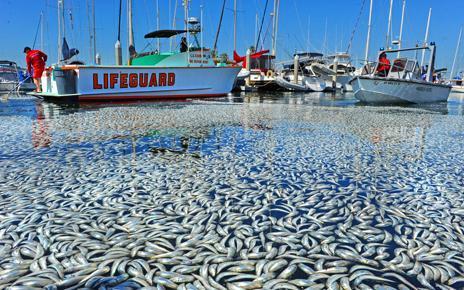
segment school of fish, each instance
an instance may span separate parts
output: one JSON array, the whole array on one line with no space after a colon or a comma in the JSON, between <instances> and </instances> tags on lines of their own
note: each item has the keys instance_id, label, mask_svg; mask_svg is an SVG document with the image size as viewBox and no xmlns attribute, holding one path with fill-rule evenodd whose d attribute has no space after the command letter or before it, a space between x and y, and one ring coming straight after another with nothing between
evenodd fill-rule
<instances>
[{"instance_id":1,"label":"school of fish","mask_svg":"<svg viewBox=\"0 0 464 290\"><path fill-rule=\"evenodd\" d=\"M116 105L92 108L65 108L39 101L29 101L39 113L35 116L5 112L16 108L0 110L0 129L2 133L0 148L0 289L230 289L464 289L464 117L439 114L418 108L394 107L331 107L279 104L229 104L217 102L163 103Z\"/></svg>"}]
</instances>

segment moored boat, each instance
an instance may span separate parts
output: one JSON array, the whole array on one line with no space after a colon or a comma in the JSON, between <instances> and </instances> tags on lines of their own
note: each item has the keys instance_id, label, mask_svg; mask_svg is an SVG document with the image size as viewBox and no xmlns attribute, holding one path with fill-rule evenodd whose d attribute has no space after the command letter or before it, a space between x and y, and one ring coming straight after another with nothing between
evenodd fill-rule
<instances>
[{"instance_id":1,"label":"moored boat","mask_svg":"<svg viewBox=\"0 0 464 290\"><path fill-rule=\"evenodd\" d=\"M24 70L20 69L15 62L6 60L2 60L0 63L0 93L7 93L15 91L25 92L34 90L35 86L32 82L30 78L25 76Z\"/></svg>"},{"instance_id":2,"label":"moored boat","mask_svg":"<svg viewBox=\"0 0 464 290\"><path fill-rule=\"evenodd\" d=\"M389 70L385 76L381 76L377 70L381 64L367 65L363 75L356 76L349 82L353 87L355 97L362 102L371 103L425 103L446 101L451 91L451 86L444 84L434 82L433 77L436 48L434 42L428 46L405 49L381 51L379 55L383 53L396 53L400 51L414 51L426 49L430 51L430 59L427 71L422 74L421 69L416 59L400 58L395 59Z\"/></svg>"}]
</instances>

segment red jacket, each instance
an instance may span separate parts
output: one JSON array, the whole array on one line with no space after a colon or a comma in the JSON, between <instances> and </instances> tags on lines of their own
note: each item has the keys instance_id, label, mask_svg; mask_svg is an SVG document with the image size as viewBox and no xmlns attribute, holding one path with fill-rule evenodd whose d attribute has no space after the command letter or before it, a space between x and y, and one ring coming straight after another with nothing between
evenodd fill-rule
<instances>
[{"instance_id":1,"label":"red jacket","mask_svg":"<svg viewBox=\"0 0 464 290\"><path fill-rule=\"evenodd\" d=\"M38 69L42 69L45 67L45 63L47 60L47 55L41 51L39 50L31 50L27 53L26 57L27 69L30 73L31 72L31 68Z\"/></svg>"},{"instance_id":2,"label":"red jacket","mask_svg":"<svg viewBox=\"0 0 464 290\"><path fill-rule=\"evenodd\" d=\"M379 64L377 70L377 72L386 71L387 73L390 69L391 65L389 60L387 59L389 58L384 57L379 59Z\"/></svg>"}]
</instances>

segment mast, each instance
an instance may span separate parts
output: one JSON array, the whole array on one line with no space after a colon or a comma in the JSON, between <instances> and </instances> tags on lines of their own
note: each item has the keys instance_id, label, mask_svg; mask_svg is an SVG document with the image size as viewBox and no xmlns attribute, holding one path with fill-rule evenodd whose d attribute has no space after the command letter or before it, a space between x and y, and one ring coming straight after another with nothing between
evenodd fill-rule
<instances>
[{"instance_id":1,"label":"mast","mask_svg":"<svg viewBox=\"0 0 464 290\"><path fill-rule=\"evenodd\" d=\"M132 0L127 0L128 18L128 29L129 45L128 49L129 53L129 59L133 58L132 57L132 55L135 50L134 39L133 30L133 26L132 7ZM130 65L130 60L129 63Z\"/></svg>"},{"instance_id":2,"label":"mast","mask_svg":"<svg viewBox=\"0 0 464 290\"><path fill-rule=\"evenodd\" d=\"M458 39L458 43L457 44L454 58L451 71L450 74L450 79L452 79L454 74L455 66L457 60L459 49L459 48L461 41L462 34L463 28L461 27Z\"/></svg>"},{"instance_id":3,"label":"mast","mask_svg":"<svg viewBox=\"0 0 464 290\"><path fill-rule=\"evenodd\" d=\"M44 35L44 26L43 21L44 23L44 17L43 12L42 10L40 16L41 22L40 27L41 31L41 35L40 46L41 51L45 50L44 49L43 37Z\"/></svg>"},{"instance_id":4,"label":"mast","mask_svg":"<svg viewBox=\"0 0 464 290\"><path fill-rule=\"evenodd\" d=\"M188 17L189 1L191 0L183 0L184 10L184 15L185 29L187 33L186 32L187 48L187 60L189 66L190 64L190 50L189 37L190 33L189 32Z\"/></svg>"},{"instance_id":5,"label":"mast","mask_svg":"<svg viewBox=\"0 0 464 290\"><path fill-rule=\"evenodd\" d=\"M272 40L273 38L272 49L272 55L276 56L277 42L278 25L279 17L279 12L280 0L274 0L274 20L273 35Z\"/></svg>"},{"instance_id":6,"label":"mast","mask_svg":"<svg viewBox=\"0 0 464 290\"><path fill-rule=\"evenodd\" d=\"M161 29L160 28L160 15L159 4L159 0L156 0L157 17L157 30ZM159 53L160 51L160 38L158 38L157 41L157 49Z\"/></svg>"},{"instance_id":7,"label":"mast","mask_svg":"<svg viewBox=\"0 0 464 290\"><path fill-rule=\"evenodd\" d=\"M122 50L120 41L121 27L122 6L122 0L120 0L119 3L119 8L118 27L118 35L117 40L115 44L115 64L118 65L122 65Z\"/></svg>"},{"instance_id":8,"label":"mast","mask_svg":"<svg viewBox=\"0 0 464 290\"><path fill-rule=\"evenodd\" d=\"M370 0L370 8L368 24L367 38L366 42L365 57L365 62L367 65L368 61L369 52L370 38L372 22L373 3L373 0Z\"/></svg>"},{"instance_id":9,"label":"mast","mask_svg":"<svg viewBox=\"0 0 464 290\"><path fill-rule=\"evenodd\" d=\"M431 18L432 8L430 8L429 11L427 23L425 37L423 46L426 46L428 42L429 30L430 22ZM421 68L424 64L425 56L425 50L423 50L422 53L421 64Z\"/></svg>"},{"instance_id":10,"label":"mast","mask_svg":"<svg viewBox=\"0 0 464 290\"><path fill-rule=\"evenodd\" d=\"M62 56L62 16L61 10L62 11L64 5L63 1L65 0L58 0L58 7L57 11L58 13L57 17L58 23L58 62L60 62L61 61L63 57Z\"/></svg>"},{"instance_id":11,"label":"mast","mask_svg":"<svg viewBox=\"0 0 464 290\"><path fill-rule=\"evenodd\" d=\"M203 5L200 5L200 41L201 59L201 65L199 66L203 66L204 49L203 46L203 11Z\"/></svg>"},{"instance_id":12,"label":"mast","mask_svg":"<svg viewBox=\"0 0 464 290\"><path fill-rule=\"evenodd\" d=\"M393 0L390 0L389 18L388 21L388 28L386 38L386 43L385 48L388 49L389 49L390 45L390 38L392 27L392 16L393 4Z\"/></svg>"},{"instance_id":13,"label":"mast","mask_svg":"<svg viewBox=\"0 0 464 290\"><path fill-rule=\"evenodd\" d=\"M405 12L406 0L403 0L402 9L402 14L400 28L400 33L398 43L398 49L401 49L402 45L402 41L403 29L404 20ZM401 57L400 56L400 51L398 51L397 58Z\"/></svg>"},{"instance_id":14,"label":"mast","mask_svg":"<svg viewBox=\"0 0 464 290\"><path fill-rule=\"evenodd\" d=\"M172 29L175 30L176 28L176 23L177 7L177 0L174 0L174 9L173 16ZM172 52L172 36L170 39L170 49ZM177 36L175 36L176 42L177 40Z\"/></svg>"},{"instance_id":15,"label":"mast","mask_svg":"<svg viewBox=\"0 0 464 290\"><path fill-rule=\"evenodd\" d=\"M97 51L96 44L96 24L95 7L95 0L92 0L92 14L93 24L92 22L93 28L93 58L95 64L96 62Z\"/></svg>"},{"instance_id":16,"label":"mast","mask_svg":"<svg viewBox=\"0 0 464 290\"><path fill-rule=\"evenodd\" d=\"M236 46L237 30L237 26L236 28L237 24L237 0L234 0L234 51L236 51Z\"/></svg>"}]
</instances>

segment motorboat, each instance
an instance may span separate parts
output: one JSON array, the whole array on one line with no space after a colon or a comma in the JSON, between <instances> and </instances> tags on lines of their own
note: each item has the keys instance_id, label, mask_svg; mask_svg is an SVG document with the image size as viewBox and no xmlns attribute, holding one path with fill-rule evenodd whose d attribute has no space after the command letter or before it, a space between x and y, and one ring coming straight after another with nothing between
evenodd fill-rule
<instances>
[{"instance_id":1,"label":"motorboat","mask_svg":"<svg viewBox=\"0 0 464 290\"><path fill-rule=\"evenodd\" d=\"M31 91L35 89L35 85L30 78L26 76L25 71L17 66L16 62L5 60L0 60L0 93L7 93L16 91L23 92Z\"/></svg>"},{"instance_id":2,"label":"motorboat","mask_svg":"<svg viewBox=\"0 0 464 290\"><path fill-rule=\"evenodd\" d=\"M349 82L354 76L354 72L357 70L352 66L351 61L351 55L344 53L338 53L331 55L325 57L323 63L313 63L311 66L311 70L318 76L326 80L327 87L329 88L341 90L349 92L353 90Z\"/></svg>"},{"instance_id":3,"label":"motorboat","mask_svg":"<svg viewBox=\"0 0 464 290\"><path fill-rule=\"evenodd\" d=\"M181 30L158 30L148 33L144 37L148 39L167 39L180 35L186 36L180 51L159 52L159 49L141 53L136 51L134 43L132 23L132 0L128 2L129 28L129 64L123 65L118 60L117 65L87 65L79 63L73 64L72 58L79 53L77 49L69 49L64 37L60 52L59 63L46 70L42 77L42 93L30 93L36 96L45 98L66 99L72 101L108 101L173 98L195 98L223 96L231 91L241 68L235 65L221 64L215 64L211 50L203 46L202 29L202 24L196 17L188 17L186 12L185 29ZM64 9L63 1L58 1L59 16ZM62 27L58 26L59 36L61 33ZM64 23L63 19L58 23ZM121 51L115 55L121 55Z\"/></svg>"},{"instance_id":4,"label":"motorboat","mask_svg":"<svg viewBox=\"0 0 464 290\"><path fill-rule=\"evenodd\" d=\"M447 101L449 95L451 90L451 85L440 83L434 81L434 74L436 47L434 43L420 47L392 50L384 50L379 52L379 57L384 51L387 55L402 52L407 52L423 50L428 50L430 53L427 70L422 69L415 58L409 58L401 57L394 59L386 76L381 76L376 69L381 65L377 62L369 63L365 65L362 75L356 76L349 82L353 87L355 97L362 102L371 103L425 103Z\"/></svg>"},{"instance_id":5,"label":"motorboat","mask_svg":"<svg viewBox=\"0 0 464 290\"><path fill-rule=\"evenodd\" d=\"M298 53L294 55L293 63L289 61L280 64L281 68L276 77L276 83L283 89L291 91L314 92L323 92L326 88L326 81L317 76L311 69L311 64L321 62L323 55L319 53L307 52L305 53Z\"/></svg>"}]
</instances>

